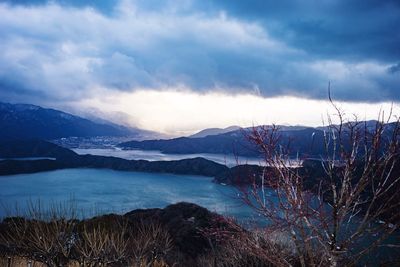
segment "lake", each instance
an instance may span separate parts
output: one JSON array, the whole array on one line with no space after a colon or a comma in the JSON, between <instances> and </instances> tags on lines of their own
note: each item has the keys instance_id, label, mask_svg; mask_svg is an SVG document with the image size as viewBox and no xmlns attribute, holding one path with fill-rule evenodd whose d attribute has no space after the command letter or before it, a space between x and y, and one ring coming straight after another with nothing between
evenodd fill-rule
<instances>
[{"instance_id":1,"label":"lake","mask_svg":"<svg viewBox=\"0 0 400 267\"><path fill-rule=\"evenodd\" d=\"M208 153L186 154L165 154L160 151L152 150L138 150L140 149L125 150L115 147L108 148L81 148L71 149L75 152L82 155L87 154L103 156L110 156L122 158L130 160L138 160L161 161L178 160L190 158L201 157L205 158L212 161L232 167L241 164L252 164L259 165L262 163L262 159L257 158L245 157L236 157L232 154L233 155L213 154Z\"/></svg>"},{"instance_id":2,"label":"lake","mask_svg":"<svg viewBox=\"0 0 400 267\"><path fill-rule=\"evenodd\" d=\"M107 213L111 212L122 213L136 209L163 207L178 202L183 201L195 203L221 214L232 216L240 220L253 220L254 213L249 208L244 206L235 196L237 193L234 188L213 183L210 177L186 175L116 171L105 169L67 169L31 174L24 174L5 176L0 176L0 200L2 207L0 215L5 216L8 210L3 207L11 207L18 203L19 208L24 209L29 201L35 201L39 200L44 203L57 203L73 200L75 204L89 216L96 215L92 213Z\"/></svg>"},{"instance_id":3,"label":"lake","mask_svg":"<svg viewBox=\"0 0 400 267\"><path fill-rule=\"evenodd\" d=\"M249 222L266 223L262 218L257 217L255 212L241 203L236 197L237 193L233 187L213 183L210 177L187 175L180 175L153 173L115 171L106 169L67 169L31 174L24 174L5 176L0 176L0 218L9 215L8 210L14 211L13 207L17 202L19 208L23 210L29 201L35 201L40 200L44 207L49 203L64 203L72 200L84 213L85 217L108 213L117 213L121 214L135 209L162 208L168 205L182 201L195 203L217 213L234 217L245 225ZM383 248L379 248L380 257L389 257L392 252ZM365 237L363 242L373 242L377 236ZM265 194L271 198L274 194L269 190ZM366 259L369 263L377 259L375 255L373 259ZM357 227L357 222L347 230ZM391 239L399 238L394 235Z\"/></svg>"}]
</instances>

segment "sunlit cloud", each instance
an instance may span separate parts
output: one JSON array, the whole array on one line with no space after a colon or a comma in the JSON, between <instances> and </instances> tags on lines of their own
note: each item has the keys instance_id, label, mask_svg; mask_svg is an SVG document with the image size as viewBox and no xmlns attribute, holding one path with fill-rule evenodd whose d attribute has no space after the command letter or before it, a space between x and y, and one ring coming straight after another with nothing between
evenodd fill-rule
<instances>
[{"instance_id":1,"label":"sunlit cloud","mask_svg":"<svg viewBox=\"0 0 400 267\"><path fill-rule=\"evenodd\" d=\"M226 127L234 125L245 127L263 124L271 124L321 126L329 114L334 114L334 109L328 100L311 100L294 97L279 97L269 98L247 93L229 94L222 92L212 92L198 93L184 88L176 89L154 90L145 89L129 92L111 93L104 89L98 89L98 96L90 99L80 101L74 104L108 113L110 119L116 114L124 112L127 116L121 118L125 123L142 128L176 136L181 135L188 135L205 128L214 127ZM392 104L387 102L371 104L343 102L335 102L352 120L356 116L361 120L378 119L379 112L383 110L390 111ZM399 107L395 105L394 110L400 112Z\"/></svg>"},{"instance_id":2,"label":"sunlit cloud","mask_svg":"<svg viewBox=\"0 0 400 267\"><path fill-rule=\"evenodd\" d=\"M151 9L145 1L122 0L116 2L107 15L90 6L61 5L56 2L45 2L40 5L15 5L0 3L0 95L4 101L41 103L46 100L52 103L87 97L92 87L105 87L119 91L130 91L142 88L158 89L184 85L192 90L205 92L218 87L232 93L253 91L255 87L265 98L288 95L317 99L325 99L328 80L334 84L337 99L351 101L399 101L400 96L397 92L400 76L394 70L399 60L395 57L391 60L377 60L368 56L356 59L337 57L332 53L320 58L300 44L296 45L285 37L295 34L290 31L280 36L276 34L277 21L273 20L269 23L263 20L237 16L228 7L216 6L211 10L194 1L168 2Z\"/></svg>"}]
</instances>

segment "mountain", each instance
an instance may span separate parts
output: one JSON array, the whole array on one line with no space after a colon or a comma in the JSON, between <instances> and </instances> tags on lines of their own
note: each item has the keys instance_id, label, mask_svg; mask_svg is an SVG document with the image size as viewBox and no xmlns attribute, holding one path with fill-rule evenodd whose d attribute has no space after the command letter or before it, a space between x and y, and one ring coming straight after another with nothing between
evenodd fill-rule
<instances>
[{"instance_id":1,"label":"mountain","mask_svg":"<svg viewBox=\"0 0 400 267\"><path fill-rule=\"evenodd\" d=\"M97 123L71 114L56 110L28 104L12 104L0 102L0 140L19 139L55 139L65 137L83 137L106 136L135 136L140 130L134 131L126 127L107 124Z\"/></svg>"},{"instance_id":2,"label":"mountain","mask_svg":"<svg viewBox=\"0 0 400 267\"><path fill-rule=\"evenodd\" d=\"M184 154L205 153L226 154L231 155L236 152L238 155L253 156L257 153L250 147L241 130L239 130L223 134L215 135L209 135L204 137L198 138L181 137L172 139L151 140L139 141L130 141L119 144L118 146L124 149L158 150L167 154Z\"/></svg>"},{"instance_id":3,"label":"mountain","mask_svg":"<svg viewBox=\"0 0 400 267\"><path fill-rule=\"evenodd\" d=\"M210 153L244 156L259 156L260 152L255 146L248 141L248 136L250 129L242 129L222 134L210 135L204 137L196 138L183 137L171 139L136 141L125 142L118 145L120 148L127 149L158 150L164 153L175 154ZM290 153L295 155L299 152L304 153L309 153L317 155L323 152L323 131L308 127L288 127L280 131L281 137L281 145L286 145L290 143L291 147Z\"/></svg>"},{"instance_id":4,"label":"mountain","mask_svg":"<svg viewBox=\"0 0 400 267\"><path fill-rule=\"evenodd\" d=\"M256 157L260 156L259 148L257 147L248 140L248 136L251 132L251 128L242 128L242 129L222 134L212 135L208 135L204 137L195 138L183 137L171 139L136 141L125 142L118 145L120 148L127 149L158 150L167 154L184 154L207 153L214 153L219 154ZM280 138L277 147L284 148L293 157L309 158L320 157L326 155L324 143L326 128L316 128L300 126L282 126L279 131ZM395 128L394 123L385 124L385 129L384 133L388 138ZM367 122L359 126L367 125L367 129L371 131L373 122ZM331 141L329 149L333 149Z\"/></svg>"},{"instance_id":5,"label":"mountain","mask_svg":"<svg viewBox=\"0 0 400 267\"><path fill-rule=\"evenodd\" d=\"M211 128L205 129L197 133L190 136L188 137L193 138L199 138L208 136L212 135L216 135L225 133L238 130L242 127L236 126L229 126L231 127L223 128Z\"/></svg>"}]
</instances>

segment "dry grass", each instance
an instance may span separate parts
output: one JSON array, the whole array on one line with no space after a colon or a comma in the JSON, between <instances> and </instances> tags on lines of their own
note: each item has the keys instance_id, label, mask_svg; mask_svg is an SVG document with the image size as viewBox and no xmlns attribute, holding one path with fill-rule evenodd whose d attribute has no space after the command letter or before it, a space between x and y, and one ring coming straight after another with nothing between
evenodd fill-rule
<instances>
[{"instance_id":1,"label":"dry grass","mask_svg":"<svg viewBox=\"0 0 400 267\"><path fill-rule=\"evenodd\" d=\"M172 247L172 241L167 230L160 224L155 222L146 224L142 223L132 222L122 216L114 215L100 217L88 220L80 221L72 217L68 217L59 208L44 212L38 205L31 205L30 216L22 217L13 217L3 220L0 230L1 259L0 266L29 266L27 262L31 262L31 266L46 266L50 267L67 266L123 266L136 267L167 266L165 258Z\"/></svg>"}]
</instances>

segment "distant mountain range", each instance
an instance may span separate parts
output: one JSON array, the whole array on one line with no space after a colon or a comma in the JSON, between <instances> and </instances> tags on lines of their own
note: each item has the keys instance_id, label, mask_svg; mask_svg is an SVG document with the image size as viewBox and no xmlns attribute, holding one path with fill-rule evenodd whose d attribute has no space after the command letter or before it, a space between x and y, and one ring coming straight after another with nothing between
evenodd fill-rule
<instances>
[{"instance_id":1,"label":"distant mountain range","mask_svg":"<svg viewBox=\"0 0 400 267\"><path fill-rule=\"evenodd\" d=\"M125 142L118 145L118 146L125 149L159 150L164 153L175 154L210 153L244 156L259 156L260 154L257 148L248 141L247 136L250 130L249 128L240 129L221 134L209 135L195 138L189 137L183 137L171 139L136 141ZM298 142L293 142L292 150L295 155L299 151L311 151L314 155L322 152L316 148L322 148L323 131L314 128L293 126L294 127L286 127L281 131L282 139L282 144L286 143L295 138Z\"/></svg>"},{"instance_id":2,"label":"distant mountain range","mask_svg":"<svg viewBox=\"0 0 400 267\"><path fill-rule=\"evenodd\" d=\"M231 127L223 128L211 128L205 129L197 133L190 136L188 137L193 138L200 138L212 135L216 135L225 133L241 129L241 127L237 126L229 126Z\"/></svg>"},{"instance_id":3,"label":"distant mountain range","mask_svg":"<svg viewBox=\"0 0 400 267\"><path fill-rule=\"evenodd\" d=\"M44 108L38 106L27 104L9 104L0 102L0 139L30 139L34 138L50 140L65 137L83 137L106 136L130 136L134 137L149 132L136 129L129 128L111 123L107 124L103 123L99 123L57 110Z\"/></svg>"},{"instance_id":4,"label":"distant mountain range","mask_svg":"<svg viewBox=\"0 0 400 267\"><path fill-rule=\"evenodd\" d=\"M182 137L170 139L156 139L159 135L153 132L130 128L110 123L99 123L60 111L27 104L9 104L0 102L0 140L7 140L18 139L27 140L34 139L51 140L69 137L78 137L89 138L99 136L118 137L115 144L122 141L120 137L128 137L131 141L118 144L118 147L125 149L157 150L167 154L189 154L208 153L254 157L260 156L259 149L248 141L248 135L251 128L241 128L237 126L233 126L226 128L210 128L188 137ZM319 127L315 128L302 126L281 126L279 146L288 149L289 154L294 157L309 158L320 157L325 154L324 143L324 133L327 127ZM362 127L373 129L377 122L368 120ZM389 131L385 131L386 134L391 132L391 124L385 125ZM144 136L153 139L142 141ZM56 142L70 148L62 142Z\"/></svg>"},{"instance_id":5,"label":"distant mountain range","mask_svg":"<svg viewBox=\"0 0 400 267\"><path fill-rule=\"evenodd\" d=\"M257 147L248 140L248 135L252 129L248 128L242 128L240 129L221 134L209 135L195 138L187 137L183 137L171 139L136 141L125 142L118 145L120 148L127 149L158 150L167 154L184 154L207 153L215 153L219 154L256 157L261 155ZM293 157L309 158L325 156L324 139L324 131L326 131L326 127L322 127L316 128L300 126L282 126L279 131L280 137L278 145L279 147L287 149L288 153ZM369 121L359 127L366 127L371 130L377 121ZM390 135L393 124L386 124L387 131L384 133Z\"/></svg>"}]
</instances>

